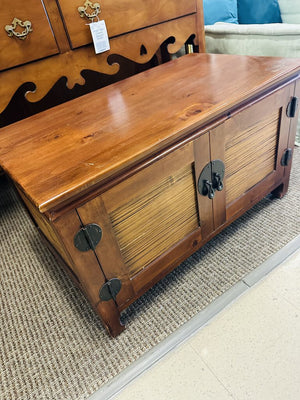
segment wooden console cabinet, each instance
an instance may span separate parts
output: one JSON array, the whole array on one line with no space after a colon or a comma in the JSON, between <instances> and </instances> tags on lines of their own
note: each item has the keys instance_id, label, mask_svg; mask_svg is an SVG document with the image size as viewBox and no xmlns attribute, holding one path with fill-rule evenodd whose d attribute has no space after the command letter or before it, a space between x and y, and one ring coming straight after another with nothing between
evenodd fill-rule
<instances>
[{"instance_id":1,"label":"wooden console cabinet","mask_svg":"<svg viewBox=\"0 0 300 400\"><path fill-rule=\"evenodd\" d=\"M221 55L191 54L152 69L4 128L0 136L0 164L12 179L35 221L55 251L64 261L69 271L88 298L110 333L115 336L125 328L120 324L120 312L171 270L234 220L270 192L280 197L287 191L297 119L297 98L300 93L299 75L300 61L295 60Z\"/></svg>"}]
</instances>

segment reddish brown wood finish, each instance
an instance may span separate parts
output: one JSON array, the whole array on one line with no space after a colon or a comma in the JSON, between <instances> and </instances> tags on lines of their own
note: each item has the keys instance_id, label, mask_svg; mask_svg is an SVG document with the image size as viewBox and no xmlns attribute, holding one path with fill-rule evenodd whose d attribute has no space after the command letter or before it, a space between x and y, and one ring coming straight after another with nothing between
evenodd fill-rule
<instances>
[{"instance_id":1,"label":"reddish brown wood finish","mask_svg":"<svg viewBox=\"0 0 300 400\"><path fill-rule=\"evenodd\" d=\"M10 101L9 110L18 102L13 96L22 85L32 83L30 88L26 87L18 96L25 95L29 102L37 102L44 98L50 90L55 90L58 98L56 104L66 101L62 92L55 86L62 77L66 77L68 89L72 89L75 84L85 85L90 91L94 88L90 83L86 85L81 73L84 69L111 75L117 74L120 66L107 58L117 55L136 63L143 64L147 63L155 56L159 62L169 60L171 54L175 53L188 41L194 40L199 51L204 51L204 38L202 0L191 0L180 2L174 0L144 1L140 0L133 2L126 0L104 0L101 4L102 10L99 18L105 19L109 32L111 50L100 54L95 54L87 19L79 16L78 5L71 0L51 1L28 0L26 3L16 0L13 7L5 0L0 18L3 29L0 35L0 65L1 77L5 84L0 86L0 113L4 112ZM31 21L33 30L24 41L8 37L4 29L5 25L11 24L13 17ZM127 65L121 63L122 70L115 81L136 73ZM1 125L24 118L23 113L20 118L7 116L8 109L2 117ZM31 115L30 106L24 100L23 111L25 115ZM107 84L104 78L102 85L95 85L94 90ZM166 60L160 56L162 51L168 55ZM73 97L78 96L75 90ZM165 47L167 40L170 44ZM71 51L72 46L77 49ZM36 85L36 90L34 89L32 84ZM20 65L20 68L11 68ZM42 110L48 106L43 105Z\"/></svg>"},{"instance_id":2,"label":"reddish brown wood finish","mask_svg":"<svg viewBox=\"0 0 300 400\"><path fill-rule=\"evenodd\" d=\"M280 165L281 154L294 140L296 123L286 116L286 108L292 96L299 93L298 75L300 70L300 61L252 57L193 54L158 67L26 120L3 129L0 136L0 163L24 194L28 208L48 239L64 259L78 280L82 289L112 335L118 335L124 328L120 322L120 312L162 277L265 195L279 187L287 188L289 168ZM223 192L217 192L213 200L197 193L198 178L205 165L216 159L223 159L226 171ZM74 238L79 229L90 223L100 224L104 235L95 250L79 251L74 244ZM119 278L123 285L115 300L104 301L99 298L99 292L104 283L111 278ZM147 254L145 263L132 265L130 258L143 253ZM135 229L141 229L136 214L145 218L145 234L139 230L139 238L134 237ZM171 232L170 221L176 221L177 231ZM123 251L128 248L133 249L128 259ZM114 221L115 215L121 215L121 225ZM162 199L157 209L151 206L158 199ZM249 177L249 184L245 184L244 170ZM235 81L233 85L233 63ZM173 239L168 243L167 236Z\"/></svg>"},{"instance_id":3,"label":"reddish brown wood finish","mask_svg":"<svg viewBox=\"0 0 300 400\"><path fill-rule=\"evenodd\" d=\"M291 161L288 166L284 168L284 178L282 183L273 193L274 197L282 198L287 192L290 178L290 174L292 163ZM297 128L297 124L299 113L299 106L296 113L296 114L294 118L289 119L289 135L287 140L286 147L288 149L294 150L295 134ZM300 96L300 83L299 79L296 83L293 95L299 98ZM277 161L280 162L280 160Z\"/></svg>"},{"instance_id":4,"label":"reddish brown wood finish","mask_svg":"<svg viewBox=\"0 0 300 400\"><path fill-rule=\"evenodd\" d=\"M70 44L68 39L58 6L57 2L50 0L43 0L44 5L46 9L47 15L49 19L60 53L64 53L71 50Z\"/></svg>"},{"instance_id":5,"label":"reddish brown wood finish","mask_svg":"<svg viewBox=\"0 0 300 400\"><path fill-rule=\"evenodd\" d=\"M86 69L109 75L114 75L118 73L120 66L117 62L109 63L107 59L111 56L118 55L132 61L143 65L151 60L159 50L162 43L171 37L176 37L176 42L168 45L168 51L173 54L181 48L191 35L195 34L197 30L196 19L195 15L190 15L176 20L172 20L164 23L120 36L114 38L110 40L110 50L100 54L96 55L93 46L79 48L74 51L68 51L67 42L61 34L59 43L61 50L66 49L66 51L51 58L45 58L35 62L24 65L20 68L6 70L1 73L1 77L6 84L0 86L0 113L6 107L13 93L17 90L19 86L27 82L32 82L37 86L37 90L26 93L26 98L31 102L36 102L42 99L62 75L67 77L67 87L71 89L77 84L84 85L85 81L81 75L81 70ZM141 54L141 48L142 44L146 49L148 54ZM127 69L121 73L129 75ZM57 30L62 29L58 25Z\"/></svg>"},{"instance_id":6,"label":"reddish brown wood finish","mask_svg":"<svg viewBox=\"0 0 300 400\"><path fill-rule=\"evenodd\" d=\"M300 96L300 60L220 55L192 54L140 74L0 130L0 164L14 181L30 213L47 239L53 252L66 263L67 269L102 320L105 327L113 337L124 330L119 313L185 259L271 191L280 198L287 192L291 163L285 167L279 163L286 148L293 147L297 119L286 116L287 105L292 96ZM20 19L29 19L28 10L32 10L34 32L23 42L8 38L2 33L0 43L5 50L10 43L10 53L2 56L1 77L7 83L0 87L0 112L5 108L14 91L25 82L36 82L38 90L28 94L28 100L40 100L61 76L66 75L68 87L84 82L80 74L83 68L114 75L118 70L118 64L109 65L108 57L117 54L141 64L149 61L171 36L176 42L168 44L168 52L172 54L179 50L187 40L194 42L199 52L205 51L202 0L179 2L172 0L146 1L138 0L133 3L126 0L102 0L100 18L106 20L112 50L96 57L90 44L90 35L86 20L80 18L76 7L71 0L43 0L44 8L32 4L32 0L24 4L17 0L14 5ZM198 179L204 166L217 158L225 163L224 189L210 199L200 194L197 188ZM101 226L103 235L97 247L83 252L77 249L73 239L80 229L91 222ZM108 301L101 299L99 293L104 284L112 278L118 278L123 286L116 297ZM0 21L11 16L11 9L6 3ZM161 61L165 59L165 51L156 57ZM20 68L7 69L22 63L28 63Z\"/></svg>"},{"instance_id":7,"label":"reddish brown wood finish","mask_svg":"<svg viewBox=\"0 0 300 400\"><path fill-rule=\"evenodd\" d=\"M196 19L197 17L197 33L195 39L195 43L198 47L198 52L201 53L205 53L205 36L203 30L204 24L203 5L203 4L202 0L196 0L197 10Z\"/></svg>"},{"instance_id":8,"label":"reddish brown wood finish","mask_svg":"<svg viewBox=\"0 0 300 400\"><path fill-rule=\"evenodd\" d=\"M202 135L193 142L194 147L195 171L195 184L197 187L199 177L203 169L210 161L210 142L209 133L205 133L207 134ZM213 207L213 202L206 197L202 196L199 192L199 190L196 190L199 219L199 224L201 224L201 229L203 236L207 236L209 234L214 230Z\"/></svg>"},{"instance_id":9,"label":"reddish brown wood finish","mask_svg":"<svg viewBox=\"0 0 300 400\"><path fill-rule=\"evenodd\" d=\"M76 234L82 226L75 209L73 212L65 214L62 218L58 219L52 226L56 230L57 238L63 243L65 248L72 260L72 264L65 260L79 281L81 288L93 307L101 317L104 324L109 333L114 337L123 331L124 327L120 322L120 314L114 300L103 302L100 301L99 295L99 291L106 281L106 279L96 257L95 253L91 250L84 252L80 252L74 245L74 238Z\"/></svg>"},{"instance_id":10,"label":"reddish brown wood finish","mask_svg":"<svg viewBox=\"0 0 300 400\"><path fill-rule=\"evenodd\" d=\"M133 291L126 268L123 261L117 241L112 229L110 220L101 197L99 196L77 209L78 214L83 225L86 225L90 223L95 223L102 227L103 234L103 238L95 250L95 253L100 263L102 271L103 271L107 280L114 278L120 279L122 283L122 287L120 292L117 296L116 301L119 307L121 307L123 303L127 303L128 299L133 297Z\"/></svg>"},{"instance_id":11,"label":"reddish brown wood finish","mask_svg":"<svg viewBox=\"0 0 300 400\"><path fill-rule=\"evenodd\" d=\"M30 197L32 201L41 211L45 211L76 195L86 189L116 175L183 137L194 130L198 126L208 122L245 100L291 76L296 75L299 69L299 61L293 60L222 55L192 54L135 76L35 116L31 118L2 129L0 137L0 162L3 167Z\"/></svg>"}]
</instances>

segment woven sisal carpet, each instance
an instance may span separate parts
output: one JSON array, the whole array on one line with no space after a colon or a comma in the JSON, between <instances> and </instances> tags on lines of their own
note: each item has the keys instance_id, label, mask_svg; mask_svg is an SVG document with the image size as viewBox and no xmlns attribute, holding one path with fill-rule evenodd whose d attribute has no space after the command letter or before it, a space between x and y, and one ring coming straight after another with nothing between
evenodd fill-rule
<instances>
[{"instance_id":1,"label":"woven sisal carpet","mask_svg":"<svg viewBox=\"0 0 300 400\"><path fill-rule=\"evenodd\" d=\"M127 328L123 334L116 339L109 338L92 310L82 295L73 285L41 241L38 234L10 185L4 178L0 179L0 289L1 301L0 324L0 400L25 400L38 399L73 400L86 399L91 394L188 320L300 233L300 148L296 148L289 193L281 200L265 199L186 261L145 295L134 303L122 316Z\"/></svg>"}]
</instances>

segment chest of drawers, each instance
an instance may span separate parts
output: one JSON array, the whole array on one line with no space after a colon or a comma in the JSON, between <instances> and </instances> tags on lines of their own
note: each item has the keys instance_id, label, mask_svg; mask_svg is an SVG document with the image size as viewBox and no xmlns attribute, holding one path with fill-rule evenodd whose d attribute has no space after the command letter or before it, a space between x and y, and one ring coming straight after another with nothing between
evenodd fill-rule
<instances>
[{"instance_id":1,"label":"chest of drawers","mask_svg":"<svg viewBox=\"0 0 300 400\"><path fill-rule=\"evenodd\" d=\"M169 53L176 53L192 36L200 51L204 51L204 38L202 20L202 0L189 0L182 2L171 0L138 0L133 2L128 0L107 0L99 1L81 0L77 2L73 0L30 0L26 2L15 0L13 9L9 0L3 0L1 4L0 27L0 67L1 81L6 83L0 86L0 127L78 96L83 92L87 92L134 74L155 57L161 58L160 46L167 40L172 40L168 47ZM110 51L95 55L89 24L100 20L105 20L110 41ZM92 78L87 79L87 71L93 71L97 75L99 82ZM117 79L112 77L118 73Z\"/></svg>"}]
</instances>

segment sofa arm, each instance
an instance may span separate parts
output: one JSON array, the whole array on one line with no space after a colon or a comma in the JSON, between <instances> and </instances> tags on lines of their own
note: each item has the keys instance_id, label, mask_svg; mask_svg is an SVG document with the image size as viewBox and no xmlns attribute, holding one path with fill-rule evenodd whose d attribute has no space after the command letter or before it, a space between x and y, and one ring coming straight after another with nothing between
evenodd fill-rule
<instances>
[{"instance_id":1,"label":"sofa arm","mask_svg":"<svg viewBox=\"0 0 300 400\"><path fill-rule=\"evenodd\" d=\"M292 57L300 57L300 24L253 24L249 25L245 24L215 23L217 24L205 26L205 31L206 51L209 53L221 53L246 55L269 56Z\"/></svg>"},{"instance_id":2,"label":"sofa arm","mask_svg":"<svg viewBox=\"0 0 300 400\"><path fill-rule=\"evenodd\" d=\"M245 24L240 25L220 22L213 25L205 26L205 33L206 51L209 53L218 53L263 56L294 57L300 57L300 24L287 24L283 23L273 24L253 24L249 25ZM297 128L296 143L300 147L300 115Z\"/></svg>"}]
</instances>

